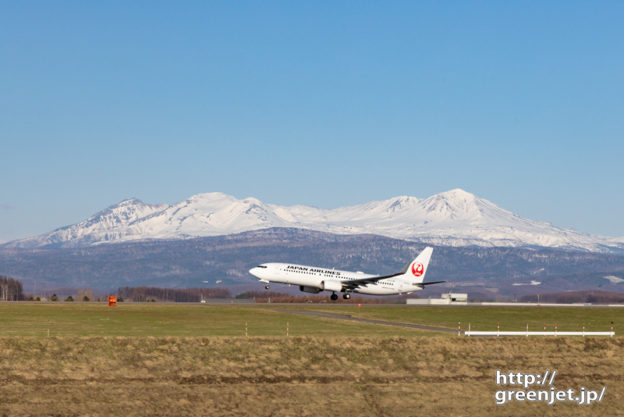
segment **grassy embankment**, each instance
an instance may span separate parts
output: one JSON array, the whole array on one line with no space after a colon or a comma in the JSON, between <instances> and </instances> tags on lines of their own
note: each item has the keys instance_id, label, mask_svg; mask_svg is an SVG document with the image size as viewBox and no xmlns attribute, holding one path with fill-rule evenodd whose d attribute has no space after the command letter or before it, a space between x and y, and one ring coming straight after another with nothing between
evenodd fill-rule
<instances>
[{"instance_id":1,"label":"grassy embankment","mask_svg":"<svg viewBox=\"0 0 624 417\"><path fill-rule=\"evenodd\" d=\"M621 372L624 361L624 339L555 338L479 339L439 337L421 338L358 338L336 337L312 338L262 338L96 337L68 338L0 338L0 415L195 415L384 416L443 415L462 416L485 415L540 415L620 416L624 395ZM557 368L556 387L564 389L585 387L598 390L607 385L604 402L590 406L515 403L503 406L494 405L496 369L539 373Z\"/></svg>"}]
</instances>

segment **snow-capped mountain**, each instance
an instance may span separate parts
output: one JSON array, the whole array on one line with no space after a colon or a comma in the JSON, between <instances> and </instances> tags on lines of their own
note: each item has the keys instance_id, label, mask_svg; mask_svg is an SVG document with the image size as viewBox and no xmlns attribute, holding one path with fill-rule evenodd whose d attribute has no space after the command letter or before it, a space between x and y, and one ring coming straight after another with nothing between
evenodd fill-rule
<instances>
[{"instance_id":1,"label":"snow-capped mountain","mask_svg":"<svg viewBox=\"0 0 624 417\"><path fill-rule=\"evenodd\" d=\"M152 214L166 209L169 205L148 205L137 199L132 198L105 209L79 223L57 229L47 234L31 238L10 242L5 246L28 247L51 246L85 246L93 244L123 240L127 234L123 231L131 224Z\"/></svg>"},{"instance_id":2,"label":"snow-capped mountain","mask_svg":"<svg viewBox=\"0 0 624 417\"><path fill-rule=\"evenodd\" d=\"M523 218L461 189L456 189L423 199L405 196L353 206L334 209L322 209L305 206L281 206L264 203L254 198L239 199L222 193L208 193L195 195L184 201L171 205L148 205L136 199L125 200L98 213L83 222L61 228L47 234L11 242L5 245L11 247L35 247L50 246L77 247L103 243L135 241L150 239L179 239L223 235L274 227L298 228L340 234L376 234L400 239L421 241L437 245L456 246L476 245L481 246L535 246L603 252L624 250L624 240L586 234Z\"/></svg>"}]
</instances>

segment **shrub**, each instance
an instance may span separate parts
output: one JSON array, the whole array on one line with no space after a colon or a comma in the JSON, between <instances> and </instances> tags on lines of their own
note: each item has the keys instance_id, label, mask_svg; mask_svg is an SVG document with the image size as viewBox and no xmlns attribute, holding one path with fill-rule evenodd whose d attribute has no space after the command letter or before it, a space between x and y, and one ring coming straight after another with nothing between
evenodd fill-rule
<instances>
[{"instance_id":1,"label":"shrub","mask_svg":"<svg viewBox=\"0 0 624 417\"><path fill-rule=\"evenodd\" d=\"M69 296L64 300L68 302L73 302L74 300L72 296L71 295Z\"/></svg>"}]
</instances>

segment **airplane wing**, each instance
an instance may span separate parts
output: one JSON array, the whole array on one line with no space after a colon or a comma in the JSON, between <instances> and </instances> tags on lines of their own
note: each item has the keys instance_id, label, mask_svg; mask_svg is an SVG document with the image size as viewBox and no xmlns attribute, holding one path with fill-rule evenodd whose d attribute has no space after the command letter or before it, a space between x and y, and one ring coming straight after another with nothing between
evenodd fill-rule
<instances>
[{"instance_id":1,"label":"airplane wing","mask_svg":"<svg viewBox=\"0 0 624 417\"><path fill-rule=\"evenodd\" d=\"M389 278L402 274L400 273L386 276L371 277L360 279L346 281L342 281L343 288L352 290L365 285L374 283L380 280Z\"/></svg>"},{"instance_id":2,"label":"airplane wing","mask_svg":"<svg viewBox=\"0 0 624 417\"><path fill-rule=\"evenodd\" d=\"M438 284L446 281L424 282L425 274L433 249L432 247L426 247L414 260L406 265L401 272L389 275L368 277L364 278L344 281L340 282L345 290L355 290L359 287L375 283L378 281L395 277L401 277L400 279L405 283L411 284L411 286L422 289L427 285Z\"/></svg>"},{"instance_id":3,"label":"airplane wing","mask_svg":"<svg viewBox=\"0 0 624 417\"><path fill-rule=\"evenodd\" d=\"M386 279L398 276L403 275L403 271L395 274L383 276L371 277L366 278L347 281L342 281L342 284L345 289L353 290L361 286L365 286L365 285L374 283L380 280ZM447 282L445 281L435 281L433 282L424 282L415 284L415 286L423 286Z\"/></svg>"},{"instance_id":4,"label":"airplane wing","mask_svg":"<svg viewBox=\"0 0 624 417\"><path fill-rule=\"evenodd\" d=\"M423 286L430 285L434 284L443 283L447 281L435 281L431 282L423 282L416 285Z\"/></svg>"}]
</instances>

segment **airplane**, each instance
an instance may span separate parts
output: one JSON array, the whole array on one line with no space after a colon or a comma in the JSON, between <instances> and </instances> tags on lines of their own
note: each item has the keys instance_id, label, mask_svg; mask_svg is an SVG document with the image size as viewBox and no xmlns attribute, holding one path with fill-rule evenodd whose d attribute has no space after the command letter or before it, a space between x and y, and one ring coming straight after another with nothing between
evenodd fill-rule
<instances>
[{"instance_id":1,"label":"airplane","mask_svg":"<svg viewBox=\"0 0 624 417\"><path fill-rule=\"evenodd\" d=\"M402 294L424 289L425 286L444 282L446 281L423 282L426 274L428 264L433 251L432 247L427 247L400 272L384 276L366 274L360 271L356 272L338 270L302 265L282 263L267 263L259 265L248 271L266 285L267 290L271 282L293 285L298 285L301 292L316 293L323 291L332 291L331 300L338 300L337 292L343 292L343 299L351 299L351 292L372 295L391 295Z\"/></svg>"}]
</instances>

